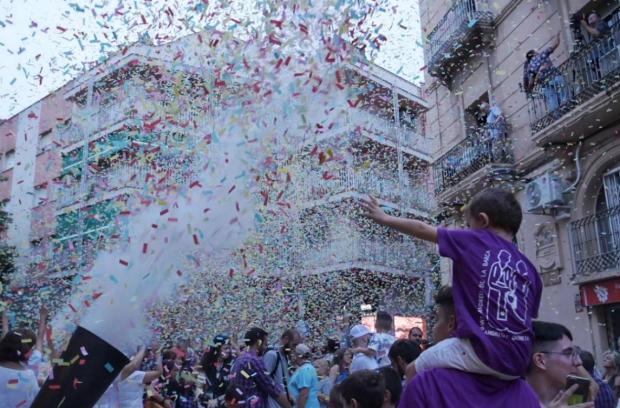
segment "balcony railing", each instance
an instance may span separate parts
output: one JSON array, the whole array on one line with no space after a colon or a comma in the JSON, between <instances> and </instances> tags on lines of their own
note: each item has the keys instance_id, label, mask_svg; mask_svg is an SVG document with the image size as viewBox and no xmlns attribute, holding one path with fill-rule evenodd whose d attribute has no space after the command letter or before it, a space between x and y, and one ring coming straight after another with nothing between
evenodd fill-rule
<instances>
[{"instance_id":1,"label":"balcony railing","mask_svg":"<svg viewBox=\"0 0 620 408\"><path fill-rule=\"evenodd\" d=\"M433 166L435 181L435 192L438 194L455 185L470 175L490 164L513 164L513 158L512 151L505 124L495 127L483 127L469 135L465 140L454 147L439 159Z\"/></svg>"},{"instance_id":2,"label":"balcony railing","mask_svg":"<svg viewBox=\"0 0 620 408\"><path fill-rule=\"evenodd\" d=\"M481 29L487 29L493 27L494 15L490 8L487 0L457 0L447 13L443 17L432 32L428 36L427 40L426 55L429 67L429 73L434 76L445 76L450 70L440 68L444 60L452 60L457 54L478 48L484 43L484 38L475 39L469 37Z\"/></svg>"},{"instance_id":3,"label":"balcony railing","mask_svg":"<svg viewBox=\"0 0 620 408\"><path fill-rule=\"evenodd\" d=\"M153 169L148 166L140 166L120 165L98 174L90 174L84 184L77 182L69 186L58 185L56 189L56 195L57 207L64 207L72 204L82 199L89 200L93 198L98 194L125 189L139 190L148 187L149 183L159 185L159 181L165 176L168 181L163 185L180 184L188 181L193 174L190 170L181 168L174 169L170 169L165 172Z\"/></svg>"},{"instance_id":4,"label":"balcony railing","mask_svg":"<svg viewBox=\"0 0 620 408\"><path fill-rule=\"evenodd\" d=\"M327 180L321 173L313 172L305 175L296 187L296 195L298 199L305 202L325 199L342 193L351 192L365 195L370 194L393 203L402 204L408 208L414 208L428 212L434 210L434 199L431 193L419 186L412 186L408 180L403 184L402 195L395 169L393 176L376 174L368 171L356 171L352 169L342 169Z\"/></svg>"},{"instance_id":5,"label":"balcony railing","mask_svg":"<svg viewBox=\"0 0 620 408\"><path fill-rule=\"evenodd\" d=\"M570 234L576 267L576 274L581 276L588 275L612 269L620 268L620 205L570 223Z\"/></svg>"},{"instance_id":6,"label":"balcony railing","mask_svg":"<svg viewBox=\"0 0 620 408\"><path fill-rule=\"evenodd\" d=\"M423 269L427 259L418 259L411 254L416 251L415 244L408 242L398 242L388 243L381 241L373 241L364 239L360 237L354 237L350 239L329 240L318 247L301 252L294 260L296 266L306 271L328 268L346 268L370 266L377 266L399 270L405 273L412 273Z\"/></svg>"},{"instance_id":7,"label":"balcony railing","mask_svg":"<svg viewBox=\"0 0 620 408\"><path fill-rule=\"evenodd\" d=\"M404 126L397 126L394 122L369 112L359 109L351 109L349 112L349 126L354 128L361 127L370 130L376 131L379 139L383 138L395 144L399 144L399 135L401 146L407 148L418 151L428 156L432 150L430 140L422 136L411 129Z\"/></svg>"},{"instance_id":8,"label":"balcony railing","mask_svg":"<svg viewBox=\"0 0 620 408\"><path fill-rule=\"evenodd\" d=\"M555 75L551 75L544 81L537 83L528 97L530 121L532 133L536 133L542 130L561 117L601 92L609 88L620 80L620 22L610 28L610 33L606 36L589 44L573 54L557 68Z\"/></svg>"}]
</instances>

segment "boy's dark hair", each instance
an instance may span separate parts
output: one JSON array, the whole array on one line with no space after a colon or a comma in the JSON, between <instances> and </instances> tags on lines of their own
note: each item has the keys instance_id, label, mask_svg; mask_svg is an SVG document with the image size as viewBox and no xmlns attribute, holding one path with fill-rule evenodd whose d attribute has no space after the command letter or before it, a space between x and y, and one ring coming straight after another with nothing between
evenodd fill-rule
<instances>
[{"instance_id":1,"label":"boy's dark hair","mask_svg":"<svg viewBox=\"0 0 620 408\"><path fill-rule=\"evenodd\" d=\"M383 311L378 311L376 314L376 319L375 326L382 329L383 330L390 330L392 327L393 319L391 315L387 312Z\"/></svg>"},{"instance_id":2,"label":"boy's dark hair","mask_svg":"<svg viewBox=\"0 0 620 408\"><path fill-rule=\"evenodd\" d=\"M451 314L454 314L454 302L452 294L452 287L448 285L443 285L445 286L440 287L437 293L435 294L434 299L436 305L442 307L446 308Z\"/></svg>"},{"instance_id":3,"label":"boy's dark hair","mask_svg":"<svg viewBox=\"0 0 620 408\"><path fill-rule=\"evenodd\" d=\"M244 337L244 343L248 346L252 346L258 342L259 340L261 341L265 339L268 335L266 331L262 329L257 327L253 327L247 331Z\"/></svg>"},{"instance_id":4,"label":"boy's dark hair","mask_svg":"<svg viewBox=\"0 0 620 408\"><path fill-rule=\"evenodd\" d=\"M422 352L420 346L416 343L412 341L404 339L399 339L394 342L390 348L388 353L388 357L392 360L396 360L397 357L401 357L405 363L409 364L417 358Z\"/></svg>"},{"instance_id":5,"label":"boy's dark hair","mask_svg":"<svg viewBox=\"0 0 620 408\"><path fill-rule=\"evenodd\" d=\"M342 404L341 395L339 385L334 385L329 395L329 399L328 408L344 408Z\"/></svg>"},{"instance_id":6,"label":"boy's dark hair","mask_svg":"<svg viewBox=\"0 0 620 408\"><path fill-rule=\"evenodd\" d=\"M586 350L580 350L579 352L580 358L582 362L583 367L588 371L588 373L592 374L595 364L594 357L592 353Z\"/></svg>"},{"instance_id":7,"label":"boy's dark hair","mask_svg":"<svg viewBox=\"0 0 620 408\"><path fill-rule=\"evenodd\" d=\"M0 362L11 362L18 363L26 361L26 355L34 345L33 340L27 333L23 333L20 331L9 331L0 341Z\"/></svg>"},{"instance_id":8,"label":"boy's dark hair","mask_svg":"<svg viewBox=\"0 0 620 408\"><path fill-rule=\"evenodd\" d=\"M482 191L473 196L466 208L470 216L475 217L482 212L488 215L491 226L510 232L512 235L516 235L522 222L522 210L519 203L511 192L500 188L491 188Z\"/></svg>"},{"instance_id":9,"label":"boy's dark hair","mask_svg":"<svg viewBox=\"0 0 620 408\"><path fill-rule=\"evenodd\" d=\"M354 398L357 402L359 408L380 408L383 404L385 389L385 381L382 375L375 371L367 370L361 370L353 373L338 386L342 397L349 405Z\"/></svg>"},{"instance_id":10,"label":"boy's dark hair","mask_svg":"<svg viewBox=\"0 0 620 408\"><path fill-rule=\"evenodd\" d=\"M390 391L391 399L390 397L390 402L396 406L398 406L402 392L402 380L394 369L388 366L379 369L379 373L383 376L385 383L386 390Z\"/></svg>"}]
</instances>

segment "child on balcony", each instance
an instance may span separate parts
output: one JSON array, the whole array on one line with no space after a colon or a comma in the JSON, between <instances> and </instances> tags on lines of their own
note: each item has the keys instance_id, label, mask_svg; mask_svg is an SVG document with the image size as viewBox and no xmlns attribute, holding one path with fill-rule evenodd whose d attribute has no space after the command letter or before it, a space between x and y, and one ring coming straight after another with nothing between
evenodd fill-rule
<instances>
[{"instance_id":1,"label":"child on balcony","mask_svg":"<svg viewBox=\"0 0 620 408\"><path fill-rule=\"evenodd\" d=\"M453 294L457 320L457 327L452 337L444 340L424 351L409 369L411 374L432 368L451 368L473 373L488 375L505 380L515 379L525 374L533 346L532 318L536 318L541 297L542 285L541 280L534 267L512 242L521 224L522 214L520 205L510 192L495 188L483 191L474 196L465 209L465 218L470 228L462 230L438 228L420 221L387 215L373 196L362 202L369 217L377 222L418 238L439 244L439 254L453 260Z\"/></svg>"}]
</instances>

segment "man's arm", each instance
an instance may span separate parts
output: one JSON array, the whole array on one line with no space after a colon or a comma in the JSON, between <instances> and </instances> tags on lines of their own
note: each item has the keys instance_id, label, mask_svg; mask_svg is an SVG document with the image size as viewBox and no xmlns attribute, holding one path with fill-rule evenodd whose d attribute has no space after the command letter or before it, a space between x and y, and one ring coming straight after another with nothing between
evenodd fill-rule
<instances>
[{"instance_id":1,"label":"man's arm","mask_svg":"<svg viewBox=\"0 0 620 408\"><path fill-rule=\"evenodd\" d=\"M156 369L156 370L146 372L142 382L145 384L149 384L158 378L163 373L162 356L160 351L159 350L157 351L158 355Z\"/></svg>"},{"instance_id":2,"label":"man's arm","mask_svg":"<svg viewBox=\"0 0 620 408\"><path fill-rule=\"evenodd\" d=\"M5 307L2 312L2 337L4 337L9 331L9 324L8 313L8 309Z\"/></svg>"},{"instance_id":3,"label":"man's arm","mask_svg":"<svg viewBox=\"0 0 620 408\"><path fill-rule=\"evenodd\" d=\"M309 395L309 388L304 388L300 390L300 393L295 406L297 408L305 408Z\"/></svg>"},{"instance_id":4,"label":"man's arm","mask_svg":"<svg viewBox=\"0 0 620 408\"><path fill-rule=\"evenodd\" d=\"M144 345L140 347L137 353L125 367L121 371L120 376L121 380L124 380L137 370L139 369L144 357L145 351Z\"/></svg>"},{"instance_id":5,"label":"man's arm","mask_svg":"<svg viewBox=\"0 0 620 408\"><path fill-rule=\"evenodd\" d=\"M48 312L45 306L41 306L39 316L39 323L36 338L36 342L35 347L37 350L42 351L43 340L45 336L46 332L46 325L48 314Z\"/></svg>"},{"instance_id":6,"label":"man's arm","mask_svg":"<svg viewBox=\"0 0 620 408\"><path fill-rule=\"evenodd\" d=\"M580 19L581 26L591 35L597 37L598 37L602 34L594 27L591 27L583 18L581 21Z\"/></svg>"},{"instance_id":7,"label":"man's arm","mask_svg":"<svg viewBox=\"0 0 620 408\"><path fill-rule=\"evenodd\" d=\"M551 44L550 48L551 52L555 51L559 45L560 43L560 37L561 33L559 30L557 34L556 34L554 42Z\"/></svg>"},{"instance_id":8,"label":"man's arm","mask_svg":"<svg viewBox=\"0 0 620 408\"><path fill-rule=\"evenodd\" d=\"M279 394L277 398L276 397L276 401L280 406L282 408L291 408L291 405L286 394L287 393L282 392L284 393Z\"/></svg>"},{"instance_id":9,"label":"man's arm","mask_svg":"<svg viewBox=\"0 0 620 408\"><path fill-rule=\"evenodd\" d=\"M367 215L378 223L390 227L408 235L410 235L423 240L435 243L437 242L437 228L421 221L404 218L396 217L386 214L381 208L377 199L371 196L366 200L362 200L363 206Z\"/></svg>"}]
</instances>

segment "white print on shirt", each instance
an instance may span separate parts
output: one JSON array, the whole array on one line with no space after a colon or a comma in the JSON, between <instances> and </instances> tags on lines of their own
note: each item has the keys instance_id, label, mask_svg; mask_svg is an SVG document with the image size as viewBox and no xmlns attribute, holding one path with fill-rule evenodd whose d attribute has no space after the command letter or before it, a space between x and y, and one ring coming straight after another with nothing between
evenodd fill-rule
<instances>
[{"instance_id":1,"label":"white print on shirt","mask_svg":"<svg viewBox=\"0 0 620 408\"><path fill-rule=\"evenodd\" d=\"M487 335L504 337L500 333L518 335L527 332L527 325L528 313L527 298L529 291L530 282L528 278L526 265L524 261L520 260L514 263L510 252L502 249L498 252L496 260L491 265L487 276L485 269L481 275L484 281L480 283L480 290L486 290L486 306L481 317L481 326ZM485 254L483 267L488 265L490 250ZM521 324L514 324L517 320ZM480 293L480 299L484 295Z\"/></svg>"}]
</instances>

